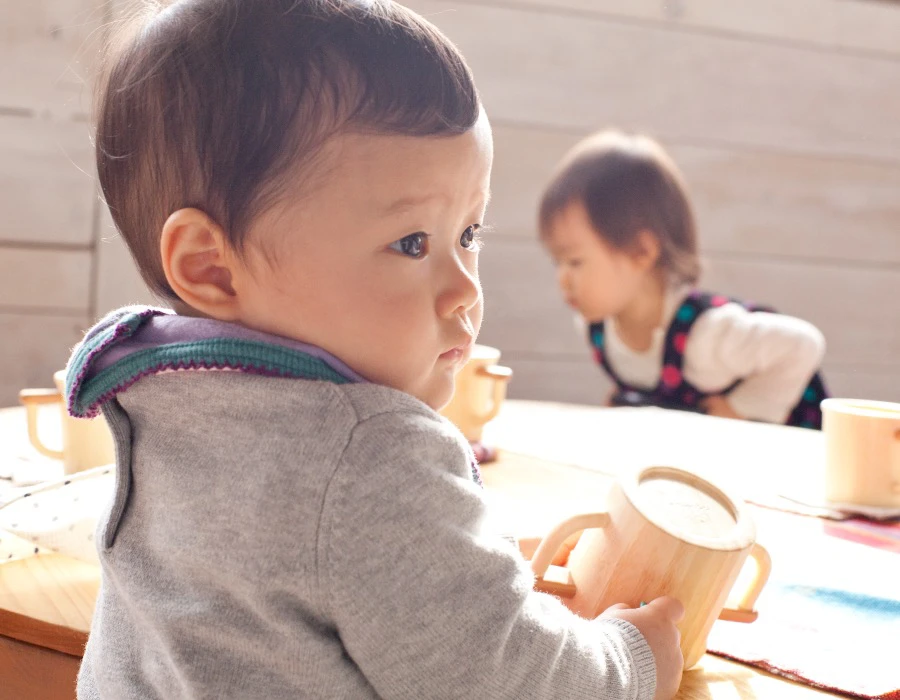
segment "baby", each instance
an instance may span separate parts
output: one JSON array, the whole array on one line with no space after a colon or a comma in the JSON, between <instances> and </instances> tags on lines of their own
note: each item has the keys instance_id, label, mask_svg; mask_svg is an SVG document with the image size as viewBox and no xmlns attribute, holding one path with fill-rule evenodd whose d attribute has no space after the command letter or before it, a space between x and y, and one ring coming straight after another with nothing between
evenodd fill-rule
<instances>
[{"instance_id":1,"label":"baby","mask_svg":"<svg viewBox=\"0 0 900 700\"><path fill-rule=\"evenodd\" d=\"M116 439L116 494L97 531L103 581L78 681L78 698L511 698L671 698L683 668L677 631L681 603L664 597L636 610L616 605L597 620L580 620L550 596L533 591L533 575L515 547L490 530L476 465L463 435L435 411L448 401L482 323L482 293L478 275L479 235L488 199L492 152L491 129L463 57L431 24L389 0L184 0L139 16L115 43L100 90L96 150L100 181L109 209L148 285L175 310L127 307L105 317L75 350L66 373L69 410L80 417L103 412Z\"/></svg>"},{"instance_id":2,"label":"baby","mask_svg":"<svg viewBox=\"0 0 900 700\"><path fill-rule=\"evenodd\" d=\"M828 396L818 371L826 348L822 334L809 323L760 306L695 289L700 269L693 215L680 172L662 148L649 138L606 130L580 142L564 159L546 189L540 206L539 225L541 237L558 267L559 286L566 300L589 326L587 335L596 359L616 385L613 404L646 404L811 428L821 428L820 402Z\"/></svg>"}]
</instances>

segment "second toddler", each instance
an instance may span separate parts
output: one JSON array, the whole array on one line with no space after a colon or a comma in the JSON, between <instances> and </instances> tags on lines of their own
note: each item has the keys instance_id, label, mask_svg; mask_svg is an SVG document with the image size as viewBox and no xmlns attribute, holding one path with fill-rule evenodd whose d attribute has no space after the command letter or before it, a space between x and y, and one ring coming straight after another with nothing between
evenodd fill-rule
<instances>
[{"instance_id":1,"label":"second toddler","mask_svg":"<svg viewBox=\"0 0 900 700\"><path fill-rule=\"evenodd\" d=\"M540 234L558 268L559 285L566 300L588 324L588 337L596 359L618 387L612 402L646 404L811 428L821 428L820 402L828 395L818 371L826 348L822 334L810 323L719 294L701 291L695 287L700 271L693 214L680 172L658 143L646 137L606 130L580 142L563 160L544 193L539 212Z\"/></svg>"}]
</instances>

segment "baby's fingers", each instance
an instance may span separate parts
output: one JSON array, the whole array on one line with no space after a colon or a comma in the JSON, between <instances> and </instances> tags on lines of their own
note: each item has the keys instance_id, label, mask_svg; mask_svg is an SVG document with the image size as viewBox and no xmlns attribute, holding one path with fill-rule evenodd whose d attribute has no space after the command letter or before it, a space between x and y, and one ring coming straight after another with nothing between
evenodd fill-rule
<instances>
[{"instance_id":1,"label":"baby's fingers","mask_svg":"<svg viewBox=\"0 0 900 700\"><path fill-rule=\"evenodd\" d=\"M623 603L618 603L611 606L604 610L601 616L606 616L617 611L631 609L630 606Z\"/></svg>"},{"instance_id":2,"label":"baby's fingers","mask_svg":"<svg viewBox=\"0 0 900 700\"><path fill-rule=\"evenodd\" d=\"M664 615L672 622L677 623L683 619L685 612L683 604L676 599L669 596L662 596L651 601L647 606Z\"/></svg>"}]
</instances>

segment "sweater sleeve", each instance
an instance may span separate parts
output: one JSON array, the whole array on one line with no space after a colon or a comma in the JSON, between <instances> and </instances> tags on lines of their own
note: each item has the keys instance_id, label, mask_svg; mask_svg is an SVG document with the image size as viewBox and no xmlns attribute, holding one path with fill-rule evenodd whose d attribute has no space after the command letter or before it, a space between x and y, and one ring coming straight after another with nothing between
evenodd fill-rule
<instances>
[{"instance_id":1,"label":"sweater sleeve","mask_svg":"<svg viewBox=\"0 0 900 700\"><path fill-rule=\"evenodd\" d=\"M513 546L487 528L481 489L472 482L462 437L438 418L408 413L377 414L357 425L323 504L318 561L320 584L334 624L347 652L381 698L479 698L528 700L546 698L640 700L652 698L656 690L655 663L649 646L635 626L618 619L588 621L575 616L551 596L533 591L533 575Z\"/></svg>"},{"instance_id":2,"label":"sweater sleeve","mask_svg":"<svg viewBox=\"0 0 900 700\"><path fill-rule=\"evenodd\" d=\"M714 384L727 385L737 380L743 380L729 395L728 399L734 411L746 418L782 424L799 400L803 391L821 364L825 350L825 339L816 327L803 320L780 314L749 311L737 304L730 303L703 313L693 325L685 351L685 374L697 386Z\"/></svg>"}]
</instances>

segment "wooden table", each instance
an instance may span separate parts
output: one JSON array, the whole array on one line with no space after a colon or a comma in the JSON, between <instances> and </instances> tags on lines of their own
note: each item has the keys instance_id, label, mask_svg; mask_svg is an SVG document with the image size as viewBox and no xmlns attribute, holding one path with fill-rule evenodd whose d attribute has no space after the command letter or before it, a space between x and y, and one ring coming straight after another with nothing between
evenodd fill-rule
<instances>
[{"instance_id":1,"label":"wooden table","mask_svg":"<svg viewBox=\"0 0 900 700\"><path fill-rule=\"evenodd\" d=\"M822 471L822 436L816 432L649 409L606 409L537 402L507 401L500 415L486 430L485 439L501 449L500 460L483 468L483 476L493 515L509 530L524 536L542 534L554 523L577 510L595 509L612 476L625 467L650 463L689 466L742 495L764 490L790 490L819 482ZM7 696L32 700L71 698L78 661L77 655L88 628L99 579L98 568L59 556L45 556L0 566L0 677ZM707 654L696 669L685 674L678 700L722 700L770 698L797 700L838 696L790 682L752 668ZM11 444L20 444L24 424L20 409L1 409L0 414L0 450Z\"/></svg>"}]
</instances>

